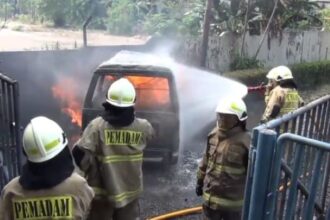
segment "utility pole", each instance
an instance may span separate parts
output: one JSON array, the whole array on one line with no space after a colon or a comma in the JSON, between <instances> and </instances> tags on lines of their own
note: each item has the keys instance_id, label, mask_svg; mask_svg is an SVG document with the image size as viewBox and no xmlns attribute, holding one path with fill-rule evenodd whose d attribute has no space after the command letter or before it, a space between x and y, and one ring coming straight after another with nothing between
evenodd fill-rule
<instances>
[{"instance_id":1,"label":"utility pole","mask_svg":"<svg viewBox=\"0 0 330 220\"><path fill-rule=\"evenodd\" d=\"M211 12L213 5L213 0L206 0L206 8L204 17L203 32L202 40L201 53L200 67L205 67L206 65L206 61L208 46L209 36L210 28Z\"/></svg>"}]
</instances>

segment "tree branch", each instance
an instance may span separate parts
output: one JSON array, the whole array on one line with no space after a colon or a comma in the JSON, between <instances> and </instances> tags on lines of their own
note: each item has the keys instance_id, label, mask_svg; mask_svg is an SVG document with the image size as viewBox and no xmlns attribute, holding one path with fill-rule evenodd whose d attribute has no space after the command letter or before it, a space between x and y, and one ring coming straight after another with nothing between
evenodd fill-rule
<instances>
[{"instance_id":1,"label":"tree branch","mask_svg":"<svg viewBox=\"0 0 330 220\"><path fill-rule=\"evenodd\" d=\"M267 33L268 33L270 26L271 22L272 24L273 18L274 16L276 11L279 0L276 0L272 13L268 21L268 23L264 32L262 39L259 44L258 48L254 57L254 59L256 59L259 53L264 40Z\"/></svg>"},{"instance_id":2,"label":"tree branch","mask_svg":"<svg viewBox=\"0 0 330 220\"><path fill-rule=\"evenodd\" d=\"M243 35L241 49L240 54L241 58L244 54L244 46L246 34L248 23L248 16L250 8L250 0L248 0L247 3L247 10L245 16L245 21Z\"/></svg>"}]
</instances>

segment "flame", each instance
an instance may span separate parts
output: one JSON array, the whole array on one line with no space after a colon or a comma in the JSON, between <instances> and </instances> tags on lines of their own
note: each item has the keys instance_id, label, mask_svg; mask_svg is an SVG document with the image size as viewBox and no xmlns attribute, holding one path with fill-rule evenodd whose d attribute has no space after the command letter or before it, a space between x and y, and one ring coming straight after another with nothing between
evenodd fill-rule
<instances>
[{"instance_id":1,"label":"flame","mask_svg":"<svg viewBox=\"0 0 330 220\"><path fill-rule=\"evenodd\" d=\"M127 79L132 82L137 92L137 100L136 104L137 108L148 109L155 108L168 108L170 105L170 98L169 83L167 78L154 76L126 76ZM109 81L114 81L115 77L109 75L105 79Z\"/></svg>"},{"instance_id":2,"label":"flame","mask_svg":"<svg viewBox=\"0 0 330 220\"><path fill-rule=\"evenodd\" d=\"M69 78L67 77L62 79L61 79L59 83L53 86L52 89L53 96L61 102L61 111L71 117L71 122L78 125L80 128L82 125L82 105L76 95L78 92L75 81L73 78Z\"/></svg>"}]
</instances>

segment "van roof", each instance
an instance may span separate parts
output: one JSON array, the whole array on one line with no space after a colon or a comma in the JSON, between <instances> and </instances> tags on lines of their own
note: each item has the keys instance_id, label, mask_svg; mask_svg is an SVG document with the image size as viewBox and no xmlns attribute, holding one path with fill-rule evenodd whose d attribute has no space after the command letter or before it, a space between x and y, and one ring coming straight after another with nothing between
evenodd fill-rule
<instances>
[{"instance_id":1,"label":"van roof","mask_svg":"<svg viewBox=\"0 0 330 220\"><path fill-rule=\"evenodd\" d=\"M132 51L120 51L114 56L108 60L100 64L98 68L96 69L105 69L124 68L135 69L133 68L160 71L172 72L169 64L165 61L159 57L155 55L144 53Z\"/></svg>"}]
</instances>

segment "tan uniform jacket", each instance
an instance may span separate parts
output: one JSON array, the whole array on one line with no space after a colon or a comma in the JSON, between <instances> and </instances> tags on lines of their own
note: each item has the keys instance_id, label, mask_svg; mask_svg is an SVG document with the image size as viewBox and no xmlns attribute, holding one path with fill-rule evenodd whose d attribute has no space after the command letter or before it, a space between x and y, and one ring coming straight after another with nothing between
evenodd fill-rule
<instances>
[{"instance_id":1,"label":"tan uniform jacket","mask_svg":"<svg viewBox=\"0 0 330 220\"><path fill-rule=\"evenodd\" d=\"M221 132L217 127L209 134L208 139L207 148L199 167L197 178L199 182L203 181L203 194L204 204L212 209L216 210L220 209L225 210L238 211L242 208L248 159L248 154L250 142L250 136L248 132L244 131L240 127L236 127L225 133Z\"/></svg>"},{"instance_id":2,"label":"tan uniform jacket","mask_svg":"<svg viewBox=\"0 0 330 220\"><path fill-rule=\"evenodd\" d=\"M296 89L287 88L283 88L279 86L276 86L271 92L269 95L268 103L267 101L265 111L262 117L262 120L267 121L272 119L271 116L273 109L275 105L279 106L281 108L280 112L278 116L281 116L285 114L293 111L299 108L303 102L302 98L299 95Z\"/></svg>"},{"instance_id":3,"label":"tan uniform jacket","mask_svg":"<svg viewBox=\"0 0 330 220\"><path fill-rule=\"evenodd\" d=\"M154 132L150 123L144 119L136 118L130 125L123 127L114 127L102 118L98 117L92 121L86 128L81 138L77 143L86 153L81 163L81 167L85 174L89 184L92 186L96 194L96 198L107 199L117 208L123 207L137 198L141 194L143 187L142 167L143 155L143 151L147 143L152 137Z\"/></svg>"},{"instance_id":4,"label":"tan uniform jacket","mask_svg":"<svg viewBox=\"0 0 330 220\"><path fill-rule=\"evenodd\" d=\"M91 187L89 187L85 179L74 172L73 174L61 183L50 189L34 190L27 190L23 189L19 182L19 177L15 178L6 185L3 190L1 195L0 214L0 220L37 220L66 219L79 220L87 218L94 193Z\"/></svg>"}]
</instances>

